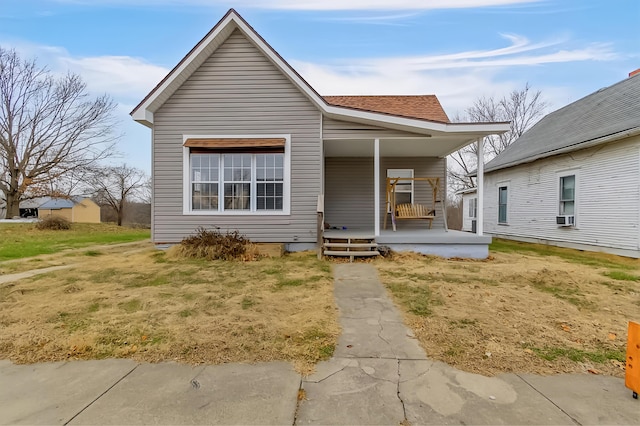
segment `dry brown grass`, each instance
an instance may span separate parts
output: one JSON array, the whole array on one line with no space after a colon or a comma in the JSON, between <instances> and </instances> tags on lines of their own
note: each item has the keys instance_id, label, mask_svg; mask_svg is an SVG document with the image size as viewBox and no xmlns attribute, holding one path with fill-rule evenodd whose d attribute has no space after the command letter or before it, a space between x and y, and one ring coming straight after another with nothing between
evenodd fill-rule
<instances>
[{"instance_id":1,"label":"dry brown grass","mask_svg":"<svg viewBox=\"0 0 640 426\"><path fill-rule=\"evenodd\" d=\"M339 330L332 292L332 280L329 265L316 260L314 254L306 253L253 262L189 260L174 258L161 251L147 249L141 252L95 254L75 257L83 262L76 267L0 286L0 357L23 363L70 359L96 359L110 357L125 357L151 362L169 360L191 363L251 362L277 360L291 360L301 372L309 372L318 360L325 359L332 354Z\"/></svg>"},{"instance_id":2,"label":"dry brown grass","mask_svg":"<svg viewBox=\"0 0 640 426\"><path fill-rule=\"evenodd\" d=\"M609 268L570 262L559 257L516 253L496 253L487 261L449 260L412 254L396 255L393 260L377 260L374 264L396 302L404 310L406 323L411 327L430 358L440 360L463 370L489 375L504 372L527 372L545 374L586 371L590 369L618 376L624 375L623 364L628 320L640 320L640 284L636 281L615 280L605 276ZM626 268L637 266L637 262L620 259L620 265Z\"/></svg>"}]
</instances>

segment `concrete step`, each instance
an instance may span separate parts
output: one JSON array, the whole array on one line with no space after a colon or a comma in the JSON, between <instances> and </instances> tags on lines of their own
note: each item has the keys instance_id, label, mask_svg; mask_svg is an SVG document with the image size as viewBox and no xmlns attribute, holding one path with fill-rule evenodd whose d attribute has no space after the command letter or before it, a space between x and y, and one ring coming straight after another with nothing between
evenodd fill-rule
<instances>
[{"instance_id":1,"label":"concrete step","mask_svg":"<svg viewBox=\"0 0 640 426\"><path fill-rule=\"evenodd\" d=\"M374 242L368 243L345 243L339 242L341 243L331 242L325 242L323 247L332 247L355 248L374 248L378 247L378 244Z\"/></svg>"},{"instance_id":2,"label":"concrete step","mask_svg":"<svg viewBox=\"0 0 640 426\"><path fill-rule=\"evenodd\" d=\"M336 256L359 257L366 257L377 256L381 254L376 250L370 251L341 251L325 250L323 255L330 256Z\"/></svg>"}]
</instances>

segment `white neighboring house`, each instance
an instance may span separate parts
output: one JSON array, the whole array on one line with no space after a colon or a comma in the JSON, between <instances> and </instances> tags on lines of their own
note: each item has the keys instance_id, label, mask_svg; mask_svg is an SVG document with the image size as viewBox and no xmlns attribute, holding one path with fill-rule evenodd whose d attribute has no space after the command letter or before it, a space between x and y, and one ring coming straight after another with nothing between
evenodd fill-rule
<instances>
[{"instance_id":1,"label":"white neighboring house","mask_svg":"<svg viewBox=\"0 0 640 426\"><path fill-rule=\"evenodd\" d=\"M476 233L476 225L478 209L478 203L477 188L471 188L463 190L457 192L457 195L462 195L462 231L472 232Z\"/></svg>"},{"instance_id":2,"label":"white neighboring house","mask_svg":"<svg viewBox=\"0 0 640 426\"><path fill-rule=\"evenodd\" d=\"M496 237L542 243L585 250L605 252L638 258L640 253L640 75L631 74L629 78L591 94L548 115L486 165L484 183L484 231Z\"/></svg>"}]
</instances>

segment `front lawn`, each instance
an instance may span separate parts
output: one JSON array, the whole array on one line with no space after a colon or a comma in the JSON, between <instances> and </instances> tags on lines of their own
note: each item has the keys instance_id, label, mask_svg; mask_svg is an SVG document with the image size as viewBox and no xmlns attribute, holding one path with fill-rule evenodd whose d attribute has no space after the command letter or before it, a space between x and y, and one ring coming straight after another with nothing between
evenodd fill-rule
<instances>
[{"instance_id":1,"label":"front lawn","mask_svg":"<svg viewBox=\"0 0 640 426\"><path fill-rule=\"evenodd\" d=\"M491 246L491 257L486 261L450 260L413 254L398 254L391 260L378 260L374 262L381 278L395 301L404 312L406 323L411 327L430 358L442 361L463 370L490 375L505 372L524 372L546 374L590 371L623 377L628 321L640 321L640 264L638 260L603 254L499 240Z\"/></svg>"},{"instance_id":2,"label":"front lawn","mask_svg":"<svg viewBox=\"0 0 640 426\"><path fill-rule=\"evenodd\" d=\"M331 357L339 331L329 262L319 262L311 253L295 254L253 262L184 260L171 258L166 252L149 248L127 253L97 250L75 259L82 262L70 269L37 276L0 286L0 357L23 363L72 359L96 359L110 357L126 357L151 362L169 360L191 363L251 362L277 360L293 361L300 372L309 372L317 361Z\"/></svg>"}]
</instances>

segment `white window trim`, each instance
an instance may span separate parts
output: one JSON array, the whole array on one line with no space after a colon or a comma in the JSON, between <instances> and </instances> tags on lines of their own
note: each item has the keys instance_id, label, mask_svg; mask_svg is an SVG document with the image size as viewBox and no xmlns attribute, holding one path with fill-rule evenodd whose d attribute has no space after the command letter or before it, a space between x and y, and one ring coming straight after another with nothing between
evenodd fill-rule
<instances>
[{"instance_id":1,"label":"white window trim","mask_svg":"<svg viewBox=\"0 0 640 426\"><path fill-rule=\"evenodd\" d=\"M291 207L291 134L262 134L240 135L213 135L209 134L203 135L185 134L183 137L183 144L189 139L266 139L281 138L285 139L284 160L284 165L283 206L283 210L261 210L257 211L243 210L227 210L223 211L215 210L192 210L191 205L192 200L191 193L191 180L190 151L189 147L183 146L183 159L182 163L183 171L183 215L204 216L283 216L290 215Z\"/></svg>"},{"instance_id":2,"label":"white window trim","mask_svg":"<svg viewBox=\"0 0 640 426\"><path fill-rule=\"evenodd\" d=\"M470 210L474 213L473 215L469 214L469 218L472 219L477 219L477 213L478 207L477 209L478 196L469 198L469 206L468 210ZM472 205L476 204L475 205L475 206ZM470 207L473 206L473 208Z\"/></svg>"},{"instance_id":3,"label":"white window trim","mask_svg":"<svg viewBox=\"0 0 640 426\"><path fill-rule=\"evenodd\" d=\"M387 172L387 178L392 177L397 177L395 176L390 176L390 172L397 172L399 171L404 172L408 171L412 172L409 174L411 174L410 178L414 178L415 176L415 169L411 168L399 169L395 168L393 169L389 168L391 169L387 169L386 174ZM409 191L397 191L397 189L396 188L396 193L410 193L411 195L411 202L415 204L415 181L411 180L413 181L410 181L411 186L411 190ZM388 214L390 211L390 205L389 207ZM385 201L389 202L389 200Z\"/></svg>"},{"instance_id":4,"label":"white window trim","mask_svg":"<svg viewBox=\"0 0 640 426\"><path fill-rule=\"evenodd\" d=\"M505 182L499 182L496 184L497 194L496 192L497 208L497 212L496 223L501 226L508 226L510 218L510 198L511 194L510 187L510 180ZM500 204L499 200L500 190L501 187L506 187L507 191L506 215L506 222L499 222L500 208Z\"/></svg>"},{"instance_id":5,"label":"white window trim","mask_svg":"<svg viewBox=\"0 0 640 426\"><path fill-rule=\"evenodd\" d=\"M556 192L555 201L555 206L556 215L560 215L560 200L561 196L560 189L560 178L575 175L574 202L574 226L566 228L577 228L579 219L579 191L580 169L578 168L576 169L568 169L557 171L556 174L555 187L556 185L555 194Z\"/></svg>"}]
</instances>

